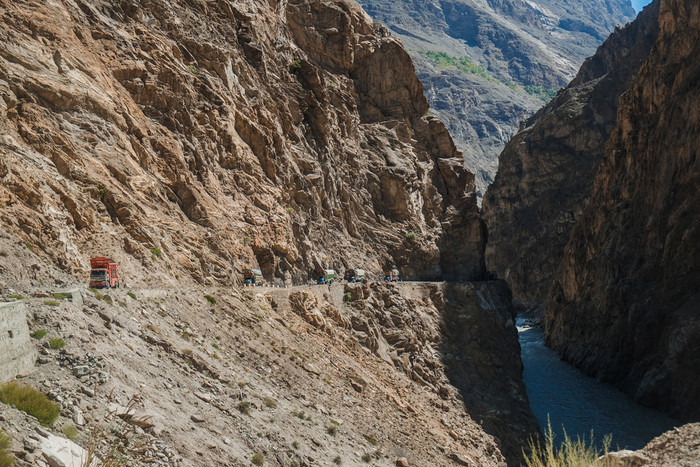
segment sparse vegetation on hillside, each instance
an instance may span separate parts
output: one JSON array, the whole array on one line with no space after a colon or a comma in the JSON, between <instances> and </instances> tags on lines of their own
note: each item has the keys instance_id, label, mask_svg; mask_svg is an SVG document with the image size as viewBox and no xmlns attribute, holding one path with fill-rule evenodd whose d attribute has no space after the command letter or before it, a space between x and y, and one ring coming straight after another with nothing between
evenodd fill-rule
<instances>
[{"instance_id":1,"label":"sparse vegetation on hillside","mask_svg":"<svg viewBox=\"0 0 700 467\"><path fill-rule=\"evenodd\" d=\"M419 52L435 64L437 68L454 68L466 73L476 75L493 82L498 81L493 77L492 77L484 67L474 63L465 57L455 57L443 52L433 51Z\"/></svg>"},{"instance_id":2,"label":"sparse vegetation on hillside","mask_svg":"<svg viewBox=\"0 0 700 467\"><path fill-rule=\"evenodd\" d=\"M58 404L49 400L44 393L29 386L21 385L16 382L11 382L0 387L0 401L9 405L14 405L17 409L22 411L37 418L43 426L51 426L58 418L60 414L60 408Z\"/></svg>"},{"instance_id":3,"label":"sparse vegetation on hillside","mask_svg":"<svg viewBox=\"0 0 700 467\"><path fill-rule=\"evenodd\" d=\"M4 432L0 430L0 467L9 467L14 465L15 458L11 453L12 441L10 437Z\"/></svg>"},{"instance_id":4,"label":"sparse vegetation on hillside","mask_svg":"<svg viewBox=\"0 0 700 467\"><path fill-rule=\"evenodd\" d=\"M530 85L524 87L525 92L539 98L545 102L549 102L555 97L557 93L557 89L551 88L546 88L542 86L534 86Z\"/></svg>"},{"instance_id":5,"label":"sparse vegetation on hillside","mask_svg":"<svg viewBox=\"0 0 700 467\"><path fill-rule=\"evenodd\" d=\"M218 302L216 300L213 296L206 294L208 295L204 295L204 297L210 304L214 305Z\"/></svg>"},{"instance_id":6,"label":"sparse vegetation on hillside","mask_svg":"<svg viewBox=\"0 0 700 467\"><path fill-rule=\"evenodd\" d=\"M64 347L66 343L62 338L59 337L50 339L49 343L51 348L55 350L56 350L60 349Z\"/></svg>"},{"instance_id":7,"label":"sparse vegetation on hillside","mask_svg":"<svg viewBox=\"0 0 700 467\"><path fill-rule=\"evenodd\" d=\"M31 336L32 337L39 340L43 338L47 333L48 332L44 329L39 328L41 329L37 329L30 334Z\"/></svg>"},{"instance_id":8,"label":"sparse vegetation on hillside","mask_svg":"<svg viewBox=\"0 0 700 467\"><path fill-rule=\"evenodd\" d=\"M489 74L488 70L482 66L474 63L465 57L455 57L443 52L433 51L419 52L431 61L438 69L453 68L465 73L479 76L490 82L502 84L514 90L524 92L538 98L547 103L557 95L557 89L531 85L521 86L511 81L503 81Z\"/></svg>"}]
</instances>

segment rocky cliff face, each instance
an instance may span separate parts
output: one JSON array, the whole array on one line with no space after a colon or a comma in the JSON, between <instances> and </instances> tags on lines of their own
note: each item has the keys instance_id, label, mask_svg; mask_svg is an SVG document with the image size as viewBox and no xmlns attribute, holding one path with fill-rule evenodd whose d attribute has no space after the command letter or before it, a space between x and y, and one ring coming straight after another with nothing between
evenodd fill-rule
<instances>
[{"instance_id":1,"label":"rocky cliff face","mask_svg":"<svg viewBox=\"0 0 700 467\"><path fill-rule=\"evenodd\" d=\"M419 77L425 85L432 112L446 123L469 167L476 175L477 191L480 197L495 175L498 164L498 155L517 130L519 122L539 109L561 87L566 85L574 76L582 63L618 24L624 24L634 18L634 12L628 0L599 1L540 0L536 2L517 0L458 0L417 2L409 1L361 0L360 2L374 19L384 24L404 42L416 61Z\"/></svg>"},{"instance_id":2,"label":"rocky cliff face","mask_svg":"<svg viewBox=\"0 0 700 467\"><path fill-rule=\"evenodd\" d=\"M196 282L231 284L243 267L260 266L268 280L304 282L315 267L362 267L374 273L394 264L408 277L479 278L483 273L483 231L475 203L473 175L466 171L444 124L425 114L428 106L408 55L397 40L374 33L372 20L356 5L340 1L184 2L2 2L0 40L0 221L12 236L32 247L35 253L74 274L84 274L89 256L106 255L118 260L127 284ZM442 250L460 245L457 255Z\"/></svg>"},{"instance_id":3,"label":"rocky cliff face","mask_svg":"<svg viewBox=\"0 0 700 467\"><path fill-rule=\"evenodd\" d=\"M697 420L700 416L700 375L698 371L700 328L700 224L695 213L700 212L700 167L697 156L700 94L697 86L700 64L697 58L700 39L700 8L696 2L688 0L661 0L659 14L659 36L633 84L620 99L617 124L594 182L594 190L572 234L546 310L547 342L567 359L599 378L616 383L639 401L668 411L679 418Z\"/></svg>"},{"instance_id":4,"label":"rocky cliff face","mask_svg":"<svg viewBox=\"0 0 700 467\"><path fill-rule=\"evenodd\" d=\"M617 123L617 103L619 98L631 85L658 35L658 4L653 4L644 10L634 22L612 34L591 58L587 59L575 79L549 104L523 123L521 131L509 142L500 157L498 173L483 201L483 215L490 231L486 254L488 267L511 284L515 301L524 306L538 306L545 302L573 227L580 218L583 205L593 191L593 181L611 134Z\"/></svg>"}]
</instances>

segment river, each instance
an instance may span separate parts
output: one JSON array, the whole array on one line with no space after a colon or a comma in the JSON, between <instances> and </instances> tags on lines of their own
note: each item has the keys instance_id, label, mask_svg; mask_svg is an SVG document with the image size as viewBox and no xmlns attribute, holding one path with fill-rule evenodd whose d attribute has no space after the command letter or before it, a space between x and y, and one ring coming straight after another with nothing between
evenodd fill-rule
<instances>
[{"instance_id":1,"label":"river","mask_svg":"<svg viewBox=\"0 0 700 467\"><path fill-rule=\"evenodd\" d=\"M544 345L542 328L526 326L524 319L519 317L517 323L524 367L523 376L532 410L542 429L546 429L548 416L555 435L555 445L563 440L562 426L569 437L575 439L579 436L588 440L593 429L597 447L602 446L603 435L612 434L611 449L640 449L655 437L681 423L658 411L641 406L615 388L587 376L559 358L558 354Z\"/></svg>"}]
</instances>

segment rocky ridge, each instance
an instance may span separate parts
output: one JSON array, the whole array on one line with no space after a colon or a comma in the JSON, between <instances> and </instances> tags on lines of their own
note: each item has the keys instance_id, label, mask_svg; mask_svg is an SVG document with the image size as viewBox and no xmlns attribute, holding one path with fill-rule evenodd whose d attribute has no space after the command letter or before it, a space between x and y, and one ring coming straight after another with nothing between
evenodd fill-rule
<instances>
[{"instance_id":1,"label":"rocky ridge","mask_svg":"<svg viewBox=\"0 0 700 467\"><path fill-rule=\"evenodd\" d=\"M520 121L536 112L561 87L565 86L575 75L581 64L618 25L623 25L634 18L634 12L628 0L605 1L589 0L585 1L539 0L535 2L516 0L461 0L414 2L409 1L361 0L360 2L371 16L403 41L415 60L419 78L425 85L432 112L445 122L454 138L458 149L463 152L468 168L476 174L477 192L480 198L496 174L499 153L517 131ZM441 61L427 55L431 53L442 53Z\"/></svg>"},{"instance_id":2,"label":"rocky ridge","mask_svg":"<svg viewBox=\"0 0 700 467\"><path fill-rule=\"evenodd\" d=\"M593 190L594 178L605 152L611 134L617 123L618 99L632 84L658 36L658 2L645 9L633 23L615 31L583 65L574 80L545 107L523 122L521 130L507 145L500 157L499 170L484 199L483 214L489 233L486 255L488 268L507 281L512 289L517 304L526 307L541 307L546 300L572 230L581 217L583 206Z\"/></svg>"},{"instance_id":3,"label":"rocky ridge","mask_svg":"<svg viewBox=\"0 0 700 467\"><path fill-rule=\"evenodd\" d=\"M1 428L11 435L18 465L47 465L47 439L61 438L65 426L77 427L76 443L104 457L115 447L140 465L246 465L258 453L271 465L303 465L360 464L369 459L373 465L504 465L503 449L515 466L521 443L536 429L519 375L522 370L507 288L503 283L447 284L392 284L378 283L286 288L244 288L122 289L94 293L83 289L83 304L66 300L47 306L41 292L24 289L32 331L46 329L46 337L34 340L39 352L36 369L18 381L41 389L61 405L61 417L53 427L36 430L37 420L0 403ZM136 426L128 449L119 446L118 434ZM56 337L66 339L65 348L52 350L47 340Z\"/></svg>"},{"instance_id":4,"label":"rocky ridge","mask_svg":"<svg viewBox=\"0 0 700 467\"><path fill-rule=\"evenodd\" d=\"M421 278L479 279L483 274L483 227L476 208L473 175L467 172L443 123L425 114L428 106L410 60L399 41L374 31L371 19L356 5L342 1L240 2L79 2L1 2L0 44L0 221L11 235L66 272L84 277L90 256L103 255L117 259L129 285L201 283L236 284L244 267L259 266L269 281L305 283L315 267L362 267L377 274L386 266L400 266L404 275ZM27 285L42 280L37 271L24 273ZM455 255L441 253L457 242L461 246Z\"/></svg>"},{"instance_id":5,"label":"rocky ridge","mask_svg":"<svg viewBox=\"0 0 700 467\"><path fill-rule=\"evenodd\" d=\"M661 0L659 7L659 36L634 82L620 99L617 124L594 182L592 195L572 233L546 311L545 319L547 342L567 359L596 377L616 384L642 403L658 407L684 420L697 420L700 416L700 377L696 363L700 357L697 344L700 333L700 269L700 225L694 214L700 211L697 189L700 184L700 169L697 156L699 121L697 79L700 73L698 57L700 10L696 2L680 0Z\"/></svg>"}]
</instances>

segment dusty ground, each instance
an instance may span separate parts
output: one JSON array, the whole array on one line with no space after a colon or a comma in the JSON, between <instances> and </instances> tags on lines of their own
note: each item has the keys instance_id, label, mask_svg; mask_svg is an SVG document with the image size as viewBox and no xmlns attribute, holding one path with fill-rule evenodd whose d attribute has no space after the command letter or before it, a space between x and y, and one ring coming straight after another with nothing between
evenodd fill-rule
<instances>
[{"instance_id":1,"label":"dusty ground","mask_svg":"<svg viewBox=\"0 0 700 467\"><path fill-rule=\"evenodd\" d=\"M28 299L31 329L46 329L49 334L36 344L42 349L37 369L21 381L43 390L63 405L62 415L52 431L60 434L62 427L84 419L84 426L78 424L80 445L88 446L95 426L116 426L106 413L133 400L137 417L148 416L152 425L143 436L149 447L144 460L171 465L246 465L256 452L265 455L266 465L354 465L364 463L363 456L373 465L395 465L397 458L406 458L409 465L461 464L496 465L503 460L494 442L461 408L456 394L443 398L415 382L357 342L348 331L336 325L320 331L283 305L274 310L271 302L281 302L291 291L283 289L247 289L239 290L193 288L185 290L110 290L101 298L86 290L82 307L63 299L58 306L46 306L42 297ZM1 405L2 426L14 439L18 457L36 463L35 455L22 450L23 443L36 422L7 406ZM45 348L51 337L63 337L68 344L60 351ZM328 287L303 288L303 294L327 296ZM334 285L332 295L342 295L343 285ZM215 298L216 304L208 302L205 295Z\"/></svg>"}]
</instances>

